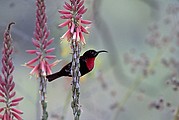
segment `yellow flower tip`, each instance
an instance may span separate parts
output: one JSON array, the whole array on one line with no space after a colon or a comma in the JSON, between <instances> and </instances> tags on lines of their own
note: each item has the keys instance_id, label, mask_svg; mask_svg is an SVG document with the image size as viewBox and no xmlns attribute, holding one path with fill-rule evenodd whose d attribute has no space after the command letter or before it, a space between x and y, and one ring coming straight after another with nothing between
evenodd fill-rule
<instances>
[{"instance_id":1,"label":"yellow flower tip","mask_svg":"<svg viewBox=\"0 0 179 120\"><path fill-rule=\"evenodd\" d=\"M60 37L61 42L60 40L60 44L64 43L63 42Z\"/></svg>"},{"instance_id":2,"label":"yellow flower tip","mask_svg":"<svg viewBox=\"0 0 179 120\"><path fill-rule=\"evenodd\" d=\"M62 61L62 59L58 60L58 59L54 62L57 64Z\"/></svg>"},{"instance_id":3,"label":"yellow flower tip","mask_svg":"<svg viewBox=\"0 0 179 120\"><path fill-rule=\"evenodd\" d=\"M86 34L90 34L89 30L91 27L91 25L87 26L84 28L86 29L88 33Z\"/></svg>"},{"instance_id":4,"label":"yellow flower tip","mask_svg":"<svg viewBox=\"0 0 179 120\"><path fill-rule=\"evenodd\" d=\"M66 37L62 37L64 36L60 37L61 43L62 41L66 41L71 42L69 41L71 40Z\"/></svg>"},{"instance_id":5,"label":"yellow flower tip","mask_svg":"<svg viewBox=\"0 0 179 120\"><path fill-rule=\"evenodd\" d=\"M26 62L25 64L21 64L21 66L29 68L33 68L35 66L28 65Z\"/></svg>"},{"instance_id":6,"label":"yellow flower tip","mask_svg":"<svg viewBox=\"0 0 179 120\"><path fill-rule=\"evenodd\" d=\"M20 66L27 67L27 63L23 64L20 64L22 65Z\"/></svg>"},{"instance_id":7,"label":"yellow flower tip","mask_svg":"<svg viewBox=\"0 0 179 120\"><path fill-rule=\"evenodd\" d=\"M54 67L55 66L60 62L63 61L61 59L59 60L54 61L51 65L50 63L50 67Z\"/></svg>"},{"instance_id":8,"label":"yellow flower tip","mask_svg":"<svg viewBox=\"0 0 179 120\"><path fill-rule=\"evenodd\" d=\"M83 47L84 46L86 45L86 42L85 41L81 42Z\"/></svg>"},{"instance_id":9,"label":"yellow flower tip","mask_svg":"<svg viewBox=\"0 0 179 120\"><path fill-rule=\"evenodd\" d=\"M33 75L37 80L39 77L40 76L34 73L33 74L29 73L30 79L32 79Z\"/></svg>"},{"instance_id":10,"label":"yellow flower tip","mask_svg":"<svg viewBox=\"0 0 179 120\"><path fill-rule=\"evenodd\" d=\"M86 43L84 46L82 43L82 47L85 48Z\"/></svg>"},{"instance_id":11,"label":"yellow flower tip","mask_svg":"<svg viewBox=\"0 0 179 120\"><path fill-rule=\"evenodd\" d=\"M87 30L91 28L91 25L87 26L84 28Z\"/></svg>"},{"instance_id":12,"label":"yellow flower tip","mask_svg":"<svg viewBox=\"0 0 179 120\"><path fill-rule=\"evenodd\" d=\"M31 76L30 74L29 79L32 79L32 75Z\"/></svg>"},{"instance_id":13,"label":"yellow flower tip","mask_svg":"<svg viewBox=\"0 0 179 120\"><path fill-rule=\"evenodd\" d=\"M60 37L61 42L65 39L62 37Z\"/></svg>"}]
</instances>

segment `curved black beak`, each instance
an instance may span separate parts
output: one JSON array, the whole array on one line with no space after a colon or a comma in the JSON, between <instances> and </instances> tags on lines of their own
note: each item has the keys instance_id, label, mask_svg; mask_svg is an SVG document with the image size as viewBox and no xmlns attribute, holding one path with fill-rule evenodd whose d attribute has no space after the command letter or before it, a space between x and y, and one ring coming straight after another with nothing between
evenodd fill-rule
<instances>
[{"instance_id":1,"label":"curved black beak","mask_svg":"<svg viewBox=\"0 0 179 120\"><path fill-rule=\"evenodd\" d=\"M102 52L107 52L108 54L108 51L104 50L100 50L102 51L97 51L98 54Z\"/></svg>"},{"instance_id":2,"label":"curved black beak","mask_svg":"<svg viewBox=\"0 0 179 120\"><path fill-rule=\"evenodd\" d=\"M99 53L105 52L108 53L108 51L104 50L99 50L101 51L97 51L96 57Z\"/></svg>"}]
</instances>

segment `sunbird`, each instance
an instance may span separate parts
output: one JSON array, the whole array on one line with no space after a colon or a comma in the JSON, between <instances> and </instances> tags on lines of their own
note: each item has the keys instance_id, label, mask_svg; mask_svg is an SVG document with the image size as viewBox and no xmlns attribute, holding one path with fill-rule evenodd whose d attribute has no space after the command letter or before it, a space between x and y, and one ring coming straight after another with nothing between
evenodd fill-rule
<instances>
[{"instance_id":1,"label":"sunbird","mask_svg":"<svg viewBox=\"0 0 179 120\"><path fill-rule=\"evenodd\" d=\"M90 50L86 51L81 57L80 55L80 70L81 76L82 76L88 73L93 70L95 64L94 63L95 59L98 55L100 53L105 52L109 52L105 50L95 51L97 50ZM59 78L63 76L65 76L72 77L71 72L71 70L72 62L69 63L63 67L60 71L57 72L46 76L46 77L48 80L50 82L57 79L58 78Z\"/></svg>"}]
</instances>

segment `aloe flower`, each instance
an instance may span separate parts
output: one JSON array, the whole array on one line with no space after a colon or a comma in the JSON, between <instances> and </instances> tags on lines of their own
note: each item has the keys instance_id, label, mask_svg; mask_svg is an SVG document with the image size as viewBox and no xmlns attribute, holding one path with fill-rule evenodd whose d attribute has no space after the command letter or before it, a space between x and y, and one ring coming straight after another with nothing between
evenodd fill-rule
<instances>
[{"instance_id":1,"label":"aloe flower","mask_svg":"<svg viewBox=\"0 0 179 120\"><path fill-rule=\"evenodd\" d=\"M52 63L49 63L49 60L52 60L57 56L49 54L51 53L56 49L52 48L49 48L49 47L53 41L53 37L52 39L48 39L49 35L50 35L50 31L48 30L47 23L46 8L44 0L37 0L36 3L36 8L37 6L36 13L36 23L34 35L35 38L32 38L32 42L36 49L32 50L28 50L26 51L27 53L36 55L36 57L29 61L25 64L27 67L32 68L31 72L30 73L31 75L35 74L40 80L40 93L41 97L42 113L42 120L47 120L48 116L47 108L46 95L46 87L47 81L45 77L47 75L52 73L51 70L52 67L56 65L59 61L56 61Z\"/></svg>"},{"instance_id":2,"label":"aloe flower","mask_svg":"<svg viewBox=\"0 0 179 120\"><path fill-rule=\"evenodd\" d=\"M38 76L39 78L39 74L43 75L44 76L48 74L51 74L51 68L57 64L58 62L59 61L54 61L56 62L50 64L48 61L57 57L54 55L49 55L56 49L54 48L48 48L50 45L54 40L53 38L49 40L48 39L50 32L47 27L47 17L45 11L46 7L44 1L45 0L37 0L36 4L37 8L36 13L36 26L35 30L34 35L35 38L32 38L32 42L36 49L32 50L26 50L27 53L36 55L37 56L33 59L29 61L25 64L27 67L32 68L31 72L29 73L32 75L34 74Z\"/></svg>"},{"instance_id":3,"label":"aloe flower","mask_svg":"<svg viewBox=\"0 0 179 120\"><path fill-rule=\"evenodd\" d=\"M84 0L70 0L70 4L66 2L65 3L63 6L65 9L66 10L58 10L60 11L58 12L62 14L61 18L66 20L65 22L59 25L59 27L63 27L68 26L68 30L66 32L61 38L61 40L65 40L70 41L73 39L74 41L74 39L81 42L82 44L86 44L85 37L84 39L83 33L84 33L88 34L89 32L87 30L88 26L86 27L83 26L83 24L86 25L91 24L91 21L87 20L83 20L82 17L82 16L87 10L88 9L84 7Z\"/></svg>"},{"instance_id":4,"label":"aloe flower","mask_svg":"<svg viewBox=\"0 0 179 120\"><path fill-rule=\"evenodd\" d=\"M87 30L88 26L86 27L82 26L91 24L91 21L82 19L82 15L87 11L87 8L84 7L84 0L70 0L70 3L64 2L66 3L62 6L66 9L64 10L59 10L59 14L60 12L62 14L61 18L66 20L65 22L59 25L59 27L63 27L67 26L68 28L68 29L65 34L61 37L61 40L66 40L69 42L71 42L71 47L73 52L72 55L72 65L71 69L72 79L72 98L71 107L73 111L74 119L75 120L79 120L81 112L80 101L79 102L80 96L80 75L81 77L79 69L80 65L79 61L81 49L81 43L82 45L86 44L85 37L84 39L83 33L84 33L88 34L89 32Z\"/></svg>"},{"instance_id":5,"label":"aloe flower","mask_svg":"<svg viewBox=\"0 0 179 120\"><path fill-rule=\"evenodd\" d=\"M10 26L15 23L11 22L13 23L10 23L7 29L4 34L3 50L2 53L2 75L0 75L0 103L4 104L4 105L0 107L0 119L5 120L12 120L16 119L18 120L22 120L22 117L19 115L23 114L23 112L15 108L23 98L24 97L16 97L16 91L14 90L15 86L15 82L13 80L13 74L14 68L12 60L13 48L12 44L12 40L11 36L9 32L10 32Z\"/></svg>"}]
</instances>

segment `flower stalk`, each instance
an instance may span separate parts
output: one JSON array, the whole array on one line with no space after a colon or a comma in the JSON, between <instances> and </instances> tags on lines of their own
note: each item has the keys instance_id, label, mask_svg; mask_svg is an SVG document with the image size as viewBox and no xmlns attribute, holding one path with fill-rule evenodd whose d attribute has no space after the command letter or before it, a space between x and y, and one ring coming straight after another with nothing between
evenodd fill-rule
<instances>
[{"instance_id":1,"label":"flower stalk","mask_svg":"<svg viewBox=\"0 0 179 120\"><path fill-rule=\"evenodd\" d=\"M3 120L12 120L16 119L18 120L22 120L21 114L23 114L23 112L15 108L14 107L18 106L19 102L24 98L22 97L15 98L16 94L16 91L14 90L15 86L15 82L13 80L13 75L14 67L12 59L12 55L14 50L13 49L12 39L11 36L10 31L11 25L15 24L16 23L12 22L8 25L7 29L4 34L3 50L2 53L2 75L0 75L0 103L2 103L5 105L2 107L0 107L0 118Z\"/></svg>"},{"instance_id":2,"label":"flower stalk","mask_svg":"<svg viewBox=\"0 0 179 120\"><path fill-rule=\"evenodd\" d=\"M72 73L72 98L71 107L73 111L74 119L75 120L79 120L79 119L81 112L80 97L80 72L79 68L80 70L80 62L79 64L80 55L81 47L79 43L78 43L74 40L72 40L72 48L73 52L72 57L72 66L71 71L72 69L71 73L72 71L71 75Z\"/></svg>"},{"instance_id":3,"label":"flower stalk","mask_svg":"<svg viewBox=\"0 0 179 120\"><path fill-rule=\"evenodd\" d=\"M28 62L24 65L30 68L32 68L32 70L30 73L31 75L35 74L40 81L39 80L40 86L39 85L40 94L40 98L42 110L42 120L46 120L48 119L47 104L46 98L47 88L47 80L45 76L52 73L51 70L52 67L56 65L59 61L58 60L50 64L49 61L50 60L54 59L56 56L52 55L49 55L56 49L52 48L48 48L53 41L54 41L52 37L52 39L48 39L50 32L48 29L47 24L46 8L45 1L43 0L36 0L36 8L37 6L36 13L36 23L34 35L34 38L32 38L32 42L36 49L32 50L28 50L26 51L27 53L36 55L36 57Z\"/></svg>"},{"instance_id":4,"label":"flower stalk","mask_svg":"<svg viewBox=\"0 0 179 120\"><path fill-rule=\"evenodd\" d=\"M71 107L73 111L74 119L75 120L79 120L81 112L80 97L80 65L79 61L80 59L81 45L85 45L86 43L83 33L87 34L89 33L87 29L89 27L85 27L82 25L86 25L91 24L91 21L82 19L82 15L87 11L87 8L84 7L84 0L70 0L70 3L65 2L65 3L63 6L65 10L59 10L59 14L60 12L62 14L61 18L67 20L58 26L60 27L64 27L67 26L68 28L68 29L65 34L61 37L61 40L66 40L69 42L71 42L72 56L72 64L71 68L72 82L72 98Z\"/></svg>"}]
</instances>

